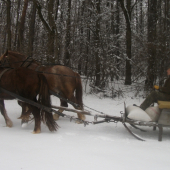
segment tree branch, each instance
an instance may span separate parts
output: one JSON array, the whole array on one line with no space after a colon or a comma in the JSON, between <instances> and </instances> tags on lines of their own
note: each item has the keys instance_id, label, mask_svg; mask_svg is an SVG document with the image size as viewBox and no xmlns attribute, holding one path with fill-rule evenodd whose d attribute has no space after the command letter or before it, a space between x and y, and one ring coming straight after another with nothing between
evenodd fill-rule
<instances>
[{"instance_id":1,"label":"tree branch","mask_svg":"<svg viewBox=\"0 0 170 170\"><path fill-rule=\"evenodd\" d=\"M52 30L48 24L45 20L43 16L41 11L41 7L40 3L36 0L32 0L34 3L38 11L39 16L45 27L49 33L52 31Z\"/></svg>"},{"instance_id":2,"label":"tree branch","mask_svg":"<svg viewBox=\"0 0 170 170\"><path fill-rule=\"evenodd\" d=\"M131 13L134 7L137 3L138 0L136 0L136 1L131 8Z\"/></svg>"},{"instance_id":3,"label":"tree branch","mask_svg":"<svg viewBox=\"0 0 170 170\"><path fill-rule=\"evenodd\" d=\"M130 18L124 4L124 0L119 0L121 7L125 17L126 23L130 25Z\"/></svg>"}]
</instances>

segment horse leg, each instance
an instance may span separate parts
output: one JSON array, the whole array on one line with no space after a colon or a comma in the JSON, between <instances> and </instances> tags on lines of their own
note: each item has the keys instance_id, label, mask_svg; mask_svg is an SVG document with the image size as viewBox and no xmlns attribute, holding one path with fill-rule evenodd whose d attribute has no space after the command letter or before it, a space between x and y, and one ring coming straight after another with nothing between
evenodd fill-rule
<instances>
[{"instance_id":1,"label":"horse leg","mask_svg":"<svg viewBox=\"0 0 170 170\"><path fill-rule=\"evenodd\" d=\"M68 106L67 102L60 99L60 106L64 107L68 107ZM59 119L59 115L55 113L54 115L53 113L53 118L54 120L58 120ZM63 109L62 109L57 110L61 113L65 110Z\"/></svg>"},{"instance_id":2,"label":"horse leg","mask_svg":"<svg viewBox=\"0 0 170 170\"><path fill-rule=\"evenodd\" d=\"M4 100L0 100L0 110L2 115L3 115L6 122L6 126L8 127L12 127L13 125L13 123L8 116L5 108Z\"/></svg>"},{"instance_id":3,"label":"horse leg","mask_svg":"<svg viewBox=\"0 0 170 170\"><path fill-rule=\"evenodd\" d=\"M71 95L71 97L68 97L68 100L72 101L74 103L78 104L78 103L75 97L73 96L75 95ZM81 113L77 113L78 118L82 120L85 120L86 119L85 115ZM81 106L77 107L73 105L73 106L75 109L82 110L83 108ZM79 121L75 122L78 123L82 123Z\"/></svg>"},{"instance_id":4,"label":"horse leg","mask_svg":"<svg viewBox=\"0 0 170 170\"><path fill-rule=\"evenodd\" d=\"M22 111L21 116L17 119L22 119L21 123L22 127L26 127L28 123L31 112L28 107L26 103L21 101L18 101L18 104L22 107Z\"/></svg>"},{"instance_id":5,"label":"horse leg","mask_svg":"<svg viewBox=\"0 0 170 170\"><path fill-rule=\"evenodd\" d=\"M38 107L32 106L28 108L31 110L34 117L35 122L34 131L31 133L36 134L37 134L41 132L41 122L40 109L36 108Z\"/></svg>"}]
</instances>

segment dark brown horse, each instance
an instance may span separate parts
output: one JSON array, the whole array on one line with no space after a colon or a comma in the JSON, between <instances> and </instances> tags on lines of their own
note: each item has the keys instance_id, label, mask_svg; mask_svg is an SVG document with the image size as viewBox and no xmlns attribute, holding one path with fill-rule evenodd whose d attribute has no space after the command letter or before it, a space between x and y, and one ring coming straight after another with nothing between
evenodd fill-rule
<instances>
[{"instance_id":1,"label":"dark brown horse","mask_svg":"<svg viewBox=\"0 0 170 170\"><path fill-rule=\"evenodd\" d=\"M78 107L73 105L76 109L83 109L82 92L82 85L80 75L69 68L65 66L57 65L47 67L43 66L42 66L34 60L32 58L31 60L24 55L20 53L12 51L7 51L7 52L3 54L0 58L0 63L5 66L9 66L13 68L24 67L41 72L43 72L47 80L49 87L50 90L56 93L59 93L61 97L62 97L69 100L70 101L79 105ZM60 105L65 107L69 107L68 106L67 102L61 99L60 101ZM79 113L78 114L78 118L85 120L85 116L83 114ZM54 119L58 120L58 115L56 114L55 113L54 118ZM63 112L61 109L58 111Z\"/></svg>"},{"instance_id":2,"label":"dark brown horse","mask_svg":"<svg viewBox=\"0 0 170 170\"><path fill-rule=\"evenodd\" d=\"M44 75L36 72L27 68L22 67L15 69L10 69L5 72L3 71L7 69L3 67L0 67L0 87L11 92L33 101L37 102L48 107L51 107L51 104L49 90L47 81ZM33 133L40 133L41 131L41 120L47 125L50 131L54 131L57 129L57 125L53 118L52 113L45 111L41 110L38 108L29 104L25 103L24 102L24 107L26 107L27 106L32 113L34 117L35 123L35 125ZM0 108L1 112L5 119L6 123L6 125L10 127L12 126L12 122L7 115L4 104L4 100L11 100L15 98L1 91L0 92ZM38 101L36 98L38 94Z\"/></svg>"}]
</instances>

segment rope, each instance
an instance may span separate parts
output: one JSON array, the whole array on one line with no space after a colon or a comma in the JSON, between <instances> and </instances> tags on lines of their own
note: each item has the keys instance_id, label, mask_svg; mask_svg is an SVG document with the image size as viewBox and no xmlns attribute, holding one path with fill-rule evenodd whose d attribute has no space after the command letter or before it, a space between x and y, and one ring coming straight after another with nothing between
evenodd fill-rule
<instances>
[{"instance_id":1,"label":"rope","mask_svg":"<svg viewBox=\"0 0 170 170\"><path fill-rule=\"evenodd\" d=\"M103 112L101 112L92 108L89 107L83 104L83 106L88 108L96 112L102 114L106 114Z\"/></svg>"}]
</instances>

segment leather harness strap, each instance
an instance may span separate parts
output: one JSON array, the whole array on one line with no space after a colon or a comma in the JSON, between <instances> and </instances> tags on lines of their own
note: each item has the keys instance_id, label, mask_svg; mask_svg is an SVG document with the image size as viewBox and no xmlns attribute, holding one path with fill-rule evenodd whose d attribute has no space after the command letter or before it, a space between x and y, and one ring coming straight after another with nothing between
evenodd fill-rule
<instances>
[{"instance_id":1,"label":"leather harness strap","mask_svg":"<svg viewBox=\"0 0 170 170\"><path fill-rule=\"evenodd\" d=\"M24 67L27 68L31 65L34 60L32 58L28 57L21 65L20 67ZM41 66L42 65L38 65L35 70L36 71L38 71Z\"/></svg>"},{"instance_id":2,"label":"leather harness strap","mask_svg":"<svg viewBox=\"0 0 170 170\"><path fill-rule=\"evenodd\" d=\"M42 65L38 65L35 70L36 71L38 71L41 66Z\"/></svg>"},{"instance_id":3,"label":"leather harness strap","mask_svg":"<svg viewBox=\"0 0 170 170\"><path fill-rule=\"evenodd\" d=\"M29 57L27 57L27 59L22 63L20 67L26 67L26 68L30 66L33 61L33 59Z\"/></svg>"},{"instance_id":4,"label":"leather harness strap","mask_svg":"<svg viewBox=\"0 0 170 170\"><path fill-rule=\"evenodd\" d=\"M0 74L0 81L2 77L4 73L5 73L9 70L13 69L11 68L6 68L8 69L4 69Z\"/></svg>"}]
</instances>

